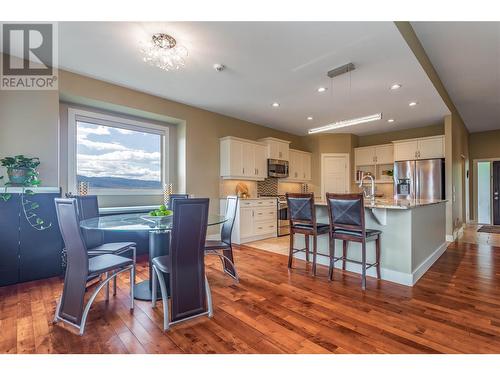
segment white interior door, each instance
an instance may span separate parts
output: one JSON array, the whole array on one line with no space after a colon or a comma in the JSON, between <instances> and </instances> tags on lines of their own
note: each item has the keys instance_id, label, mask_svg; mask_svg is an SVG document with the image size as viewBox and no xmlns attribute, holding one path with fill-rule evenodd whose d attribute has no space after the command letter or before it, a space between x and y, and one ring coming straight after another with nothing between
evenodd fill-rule
<instances>
[{"instance_id":1,"label":"white interior door","mask_svg":"<svg viewBox=\"0 0 500 375\"><path fill-rule=\"evenodd\" d=\"M349 190L349 158L348 154L322 154L322 199L324 199L326 193L347 193Z\"/></svg>"}]
</instances>

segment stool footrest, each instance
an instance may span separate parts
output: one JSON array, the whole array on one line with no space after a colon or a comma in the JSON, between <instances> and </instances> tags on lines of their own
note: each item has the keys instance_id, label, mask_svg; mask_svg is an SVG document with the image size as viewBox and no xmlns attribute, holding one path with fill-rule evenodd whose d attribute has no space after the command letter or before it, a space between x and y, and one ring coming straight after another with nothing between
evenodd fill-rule
<instances>
[{"instance_id":1,"label":"stool footrest","mask_svg":"<svg viewBox=\"0 0 500 375\"><path fill-rule=\"evenodd\" d=\"M353 263L362 265L363 263L359 261L351 259L344 257L334 257L333 263L334 261L334 263L340 260L345 260L345 261ZM368 269L372 267L377 266L379 262L374 262L376 263L365 263L365 269Z\"/></svg>"}]
</instances>

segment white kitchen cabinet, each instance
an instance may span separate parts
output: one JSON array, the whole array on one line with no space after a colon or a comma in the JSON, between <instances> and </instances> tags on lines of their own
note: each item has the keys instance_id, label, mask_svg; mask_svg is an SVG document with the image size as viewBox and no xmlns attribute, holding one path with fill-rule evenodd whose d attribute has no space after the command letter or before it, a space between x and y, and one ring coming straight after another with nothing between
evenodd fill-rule
<instances>
[{"instance_id":1,"label":"white kitchen cabinet","mask_svg":"<svg viewBox=\"0 0 500 375\"><path fill-rule=\"evenodd\" d=\"M275 198L261 199L242 199L238 200L237 211L233 228L232 238L232 242L238 244L269 238L277 237L277 201ZM225 215L226 203L226 199L221 199L220 206L220 213Z\"/></svg>"},{"instance_id":2,"label":"white kitchen cabinet","mask_svg":"<svg viewBox=\"0 0 500 375\"><path fill-rule=\"evenodd\" d=\"M394 141L394 161L414 160L423 159L444 158L444 136L432 136L434 137L429 137L398 141Z\"/></svg>"},{"instance_id":3,"label":"white kitchen cabinet","mask_svg":"<svg viewBox=\"0 0 500 375\"><path fill-rule=\"evenodd\" d=\"M394 156L393 152L394 149L392 144L386 144L388 145L383 145L375 146L375 155L376 161L375 159L376 164L380 165L381 164L392 164L394 161Z\"/></svg>"},{"instance_id":4,"label":"white kitchen cabinet","mask_svg":"<svg viewBox=\"0 0 500 375\"><path fill-rule=\"evenodd\" d=\"M419 140L419 152L418 159L426 159L443 158L445 157L444 150L444 136L438 137L432 137L426 138Z\"/></svg>"},{"instance_id":5,"label":"white kitchen cabinet","mask_svg":"<svg viewBox=\"0 0 500 375\"><path fill-rule=\"evenodd\" d=\"M311 161L311 154L307 152L297 150L289 149L289 176L285 181L296 182L306 182L311 180L311 168L312 170Z\"/></svg>"},{"instance_id":6,"label":"white kitchen cabinet","mask_svg":"<svg viewBox=\"0 0 500 375\"><path fill-rule=\"evenodd\" d=\"M259 141L265 143L267 146L267 159L273 159L284 160L289 161L289 146L290 142L288 141L277 139L278 138L266 137L268 138L259 139Z\"/></svg>"},{"instance_id":7,"label":"white kitchen cabinet","mask_svg":"<svg viewBox=\"0 0 500 375\"><path fill-rule=\"evenodd\" d=\"M355 166L365 166L383 164L388 164L393 163L393 144L387 144L383 145L371 146L355 148Z\"/></svg>"},{"instance_id":8,"label":"white kitchen cabinet","mask_svg":"<svg viewBox=\"0 0 500 375\"><path fill-rule=\"evenodd\" d=\"M267 177L267 145L258 142L232 137L225 137L220 139L220 176L225 179L263 180Z\"/></svg>"}]
</instances>

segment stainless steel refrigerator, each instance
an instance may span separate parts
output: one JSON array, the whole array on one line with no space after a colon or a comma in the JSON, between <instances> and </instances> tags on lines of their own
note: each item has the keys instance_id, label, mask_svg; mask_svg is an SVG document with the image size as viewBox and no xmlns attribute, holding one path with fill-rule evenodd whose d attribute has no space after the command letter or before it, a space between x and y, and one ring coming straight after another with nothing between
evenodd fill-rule
<instances>
[{"instance_id":1,"label":"stainless steel refrigerator","mask_svg":"<svg viewBox=\"0 0 500 375\"><path fill-rule=\"evenodd\" d=\"M394 163L394 192L395 198L400 199L434 200L445 199L445 188L444 159L429 159L425 160L399 161Z\"/></svg>"}]
</instances>

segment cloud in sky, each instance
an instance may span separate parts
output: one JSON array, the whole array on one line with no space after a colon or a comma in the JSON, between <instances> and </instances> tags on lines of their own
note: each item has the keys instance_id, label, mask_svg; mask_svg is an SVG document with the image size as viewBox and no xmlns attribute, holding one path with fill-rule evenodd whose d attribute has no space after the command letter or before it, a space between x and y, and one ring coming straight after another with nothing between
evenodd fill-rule
<instances>
[{"instance_id":1,"label":"cloud in sky","mask_svg":"<svg viewBox=\"0 0 500 375\"><path fill-rule=\"evenodd\" d=\"M77 134L78 145L77 162L78 174L89 177L115 177L157 181L161 180L161 148L159 135L140 132L85 123L78 123Z\"/></svg>"}]
</instances>

